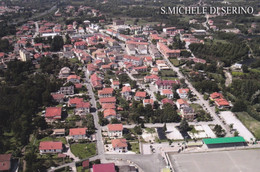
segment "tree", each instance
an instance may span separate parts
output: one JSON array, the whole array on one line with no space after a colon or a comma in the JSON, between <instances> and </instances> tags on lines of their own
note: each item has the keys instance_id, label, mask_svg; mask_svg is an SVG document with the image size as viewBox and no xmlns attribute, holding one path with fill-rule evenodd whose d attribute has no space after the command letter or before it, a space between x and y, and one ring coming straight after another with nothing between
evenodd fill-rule
<instances>
[{"instance_id":1,"label":"tree","mask_svg":"<svg viewBox=\"0 0 260 172\"><path fill-rule=\"evenodd\" d=\"M234 103L233 109L232 107L232 112L242 112L247 110L247 106L243 100L240 99L238 100Z\"/></svg>"},{"instance_id":2,"label":"tree","mask_svg":"<svg viewBox=\"0 0 260 172\"><path fill-rule=\"evenodd\" d=\"M221 126L222 125L217 125L219 124L215 125L215 126L213 130L214 130L217 137L223 137L225 135L225 131L224 130Z\"/></svg>"},{"instance_id":3,"label":"tree","mask_svg":"<svg viewBox=\"0 0 260 172\"><path fill-rule=\"evenodd\" d=\"M54 51L60 51L63 47L64 44L62 36L55 36L52 41L51 44L51 50Z\"/></svg>"},{"instance_id":4,"label":"tree","mask_svg":"<svg viewBox=\"0 0 260 172\"><path fill-rule=\"evenodd\" d=\"M244 73L248 73L249 72L248 67L249 66L243 65L242 64L242 69Z\"/></svg>"},{"instance_id":5,"label":"tree","mask_svg":"<svg viewBox=\"0 0 260 172\"><path fill-rule=\"evenodd\" d=\"M163 130L163 132L166 132L167 130L166 123L164 123Z\"/></svg>"},{"instance_id":6,"label":"tree","mask_svg":"<svg viewBox=\"0 0 260 172\"><path fill-rule=\"evenodd\" d=\"M142 134L142 130L141 126L137 125L133 128L133 129L136 134L141 135Z\"/></svg>"},{"instance_id":7,"label":"tree","mask_svg":"<svg viewBox=\"0 0 260 172\"><path fill-rule=\"evenodd\" d=\"M185 118L183 119L182 120L179 126L180 133L181 132L187 132L189 129L190 128L188 123Z\"/></svg>"}]
</instances>

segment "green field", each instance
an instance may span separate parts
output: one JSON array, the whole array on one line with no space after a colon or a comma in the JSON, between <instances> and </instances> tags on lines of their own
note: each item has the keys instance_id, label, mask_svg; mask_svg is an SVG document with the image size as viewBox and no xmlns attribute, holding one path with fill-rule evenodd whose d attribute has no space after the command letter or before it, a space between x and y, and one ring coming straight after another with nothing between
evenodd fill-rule
<instances>
[{"instance_id":1,"label":"green field","mask_svg":"<svg viewBox=\"0 0 260 172\"><path fill-rule=\"evenodd\" d=\"M60 137L56 138L50 137L46 137L41 139L40 138L39 142L44 141L60 141L64 144L67 144L67 142L65 138L66 137Z\"/></svg>"},{"instance_id":2,"label":"green field","mask_svg":"<svg viewBox=\"0 0 260 172\"><path fill-rule=\"evenodd\" d=\"M253 133L256 138L256 139L260 139L260 121L258 121L250 116L248 113L244 112L240 112L236 113L240 121Z\"/></svg>"},{"instance_id":3,"label":"green field","mask_svg":"<svg viewBox=\"0 0 260 172\"><path fill-rule=\"evenodd\" d=\"M176 59L170 59L170 62L176 67L178 67L184 64L184 61L183 64L180 60Z\"/></svg>"},{"instance_id":4,"label":"green field","mask_svg":"<svg viewBox=\"0 0 260 172\"><path fill-rule=\"evenodd\" d=\"M140 152L139 147L139 143L130 143L131 147L131 151L136 153L139 154Z\"/></svg>"},{"instance_id":5,"label":"green field","mask_svg":"<svg viewBox=\"0 0 260 172\"><path fill-rule=\"evenodd\" d=\"M96 155L96 144L94 143L83 143L85 144L75 143L77 144L72 144L71 147L70 147L73 154L81 159L87 158L92 156Z\"/></svg>"},{"instance_id":6,"label":"green field","mask_svg":"<svg viewBox=\"0 0 260 172\"><path fill-rule=\"evenodd\" d=\"M175 72L171 70L162 70L158 73L163 77L176 77L176 72Z\"/></svg>"}]
</instances>

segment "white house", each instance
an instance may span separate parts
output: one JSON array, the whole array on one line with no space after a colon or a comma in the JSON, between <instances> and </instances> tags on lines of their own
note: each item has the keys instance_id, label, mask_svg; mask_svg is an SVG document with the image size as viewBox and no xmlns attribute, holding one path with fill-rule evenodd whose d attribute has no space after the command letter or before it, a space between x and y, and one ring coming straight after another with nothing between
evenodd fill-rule
<instances>
[{"instance_id":1,"label":"white house","mask_svg":"<svg viewBox=\"0 0 260 172\"><path fill-rule=\"evenodd\" d=\"M43 141L42 143L41 141L39 147L40 153L61 153L63 149L63 147L62 142L50 141Z\"/></svg>"},{"instance_id":2,"label":"white house","mask_svg":"<svg viewBox=\"0 0 260 172\"><path fill-rule=\"evenodd\" d=\"M122 137L123 133L123 125L121 124L109 124L107 125L108 135L110 137Z\"/></svg>"}]
</instances>

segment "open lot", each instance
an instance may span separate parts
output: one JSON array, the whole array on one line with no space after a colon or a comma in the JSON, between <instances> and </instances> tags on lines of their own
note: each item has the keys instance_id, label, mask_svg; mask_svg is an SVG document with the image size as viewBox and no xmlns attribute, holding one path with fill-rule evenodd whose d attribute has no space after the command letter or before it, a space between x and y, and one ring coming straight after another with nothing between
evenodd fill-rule
<instances>
[{"instance_id":1,"label":"open lot","mask_svg":"<svg viewBox=\"0 0 260 172\"><path fill-rule=\"evenodd\" d=\"M220 114L220 115L225 121L228 125L233 124L233 128L237 130L238 131L240 136L245 137L243 138L247 141L251 141L251 139L255 140L255 138L252 134L243 124L232 112L228 111L222 111Z\"/></svg>"},{"instance_id":2,"label":"open lot","mask_svg":"<svg viewBox=\"0 0 260 172\"><path fill-rule=\"evenodd\" d=\"M237 150L233 151L229 151L213 152L203 153L181 154L169 154L170 159L173 165L176 172L254 172L259 171L260 167L260 162L259 164L260 156L260 150Z\"/></svg>"}]
</instances>

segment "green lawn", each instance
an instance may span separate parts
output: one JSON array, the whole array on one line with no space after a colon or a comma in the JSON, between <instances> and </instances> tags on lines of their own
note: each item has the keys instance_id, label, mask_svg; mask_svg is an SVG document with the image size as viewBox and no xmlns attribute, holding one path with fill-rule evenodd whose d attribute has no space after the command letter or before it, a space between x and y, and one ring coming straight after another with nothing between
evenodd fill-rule
<instances>
[{"instance_id":1,"label":"green lawn","mask_svg":"<svg viewBox=\"0 0 260 172\"><path fill-rule=\"evenodd\" d=\"M55 137L51 138L53 137L46 137L41 139L37 142L46 141L60 141L64 144L68 143L67 142L65 138L66 137L53 138Z\"/></svg>"},{"instance_id":2,"label":"green lawn","mask_svg":"<svg viewBox=\"0 0 260 172\"><path fill-rule=\"evenodd\" d=\"M155 128L145 128L145 130L149 133L155 133Z\"/></svg>"},{"instance_id":3,"label":"green lawn","mask_svg":"<svg viewBox=\"0 0 260 172\"><path fill-rule=\"evenodd\" d=\"M83 170L83 167L82 166L78 166L77 168L77 172L89 172L91 170L87 169Z\"/></svg>"},{"instance_id":4,"label":"green lawn","mask_svg":"<svg viewBox=\"0 0 260 172\"><path fill-rule=\"evenodd\" d=\"M260 139L260 121L258 121L249 115L248 113L244 112L238 112L240 113L236 113L240 121L253 133L256 138L256 139Z\"/></svg>"},{"instance_id":5,"label":"green lawn","mask_svg":"<svg viewBox=\"0 0 260 172\"><path fill-rule=\"evenodd\" d=\"M196 111L201 110L203 110L202 106L198 104L193 104L195 103L189 105Z\"/></svg>"},{"instance_id":6,"label":"green lawn","mask_svg":"<svg viewBox=\"0 0 260 172\"><path fill-rule=\"evenodd\" d=\"M175 72L171 70L161 70L160 73L162 77L176 77L176 72Z\"/></svg>"},{"instance_id":7,"label":"green lawn","mask_svg":"<svg viewBox=\"0 0 260 172\"><path fill-rule=\"evenodd\" d=\"M87 158L92 156L96 155L96 144L94 143L86 143L82 144L78 143L76 144L72 144L71 147L70 147L73 154L81 159Z\"/></svg>"},{"instance_id":8,"label":"green lawn","mask_svg":"<svg viewBox=\"0 0 260 172\"><path fill-rule=\"evenodd\" d=\"M130 143L131 147L131 151L136 153L139 154L140 152L139 147L139 143Z\"/></svg>"},{"instance_id":9,"label":"green lawn","mask_svg":"<svg viewBox=\"0 0 260 172\"><path fill-rule=\"evenodd\" d=\"M184 64L184 62L179 61L181 60L175 59L169 59L172 64L176 67L178 67Z\"/></svg>"}]
</instances>

